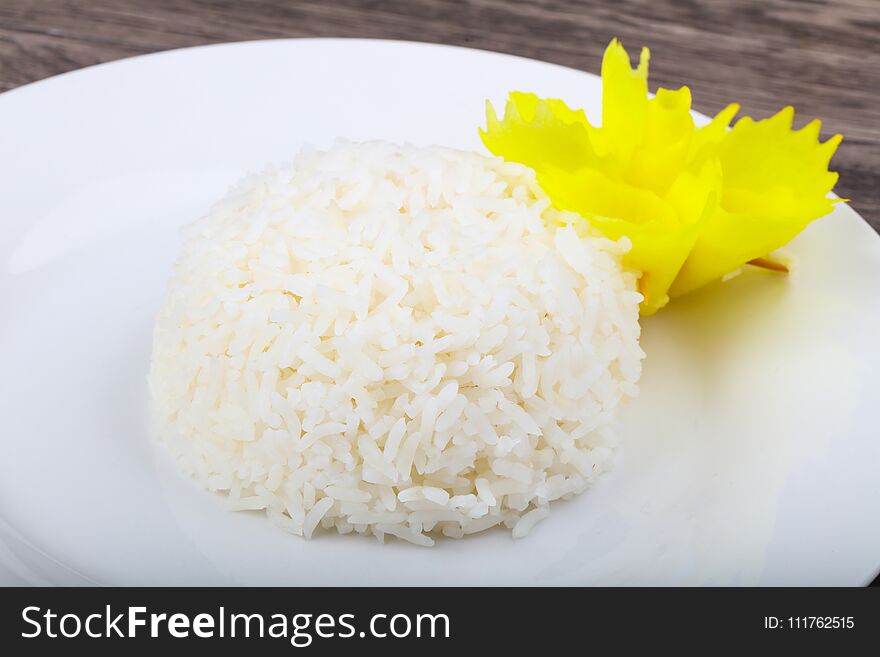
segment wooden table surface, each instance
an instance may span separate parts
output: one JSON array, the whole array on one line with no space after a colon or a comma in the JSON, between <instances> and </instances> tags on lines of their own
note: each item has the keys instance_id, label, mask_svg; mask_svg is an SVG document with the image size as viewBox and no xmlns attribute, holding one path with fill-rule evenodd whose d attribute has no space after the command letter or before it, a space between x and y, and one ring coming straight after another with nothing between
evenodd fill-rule
<instances>
[{"instance_id":1,"label":"wooden table surface","mask_svg":"<svg viewBox=\"0 0 880 657\"><path fill-rule=\"evenodd\" d=\"M131 0L0 0L0 91L91 64L154 51L224 41L307 36L373 37L438 42L512 53L598 73L603 47L615 35L631 48L647 44L652 50L651 87L691 85L697 110L712 114L733 99L742 103L745 114L764 117L788 103L799 111L799 125L816 116L824 120L824 137L840 131L846 138L832 162L841 175L836 192L851 199L854 207L880 231L880 15L880 0L469 0L346 0L272 1L250 0L141 1Z\"/></svg>"}]
</instances>

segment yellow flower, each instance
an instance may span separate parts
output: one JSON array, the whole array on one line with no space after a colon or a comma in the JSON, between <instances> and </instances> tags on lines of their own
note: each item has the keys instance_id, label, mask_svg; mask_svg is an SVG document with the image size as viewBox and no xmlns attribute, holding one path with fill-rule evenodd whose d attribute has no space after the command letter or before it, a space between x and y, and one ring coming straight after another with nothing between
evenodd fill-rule
<instances>
[{"instance_id":1,"label":"yellow flower","mask_svg":"<svg viewBox=\"0 0 880 657\"><path fill-rule=\"evenodd\" d=\"M479 131L484 144L493 153L535 168L539 182L557 207L578 213L612 240L627 236L633 245L623 264L641 272L642 314L652 314L669 302L669 293L682 294L719 277L787 242L811 220L828 212L831 202L823 198L837 179L826 168L840 137L817 146L818 121L798 133L792 132L790 109L765 122L739 121L731 132L727 127L739 108L735 103L726 108L707 125L697 129L690 114L691 95L687 86L676 90L659 89L656 96L649 99L647 81L649 53L645 48L635 69L622 45L614 39L607 48L602 63L602 125L590 125L583 111L571 109L562 101L519 92L510 93L502 120L487 102L487 128Z\"/></svg>"}]
</instances>

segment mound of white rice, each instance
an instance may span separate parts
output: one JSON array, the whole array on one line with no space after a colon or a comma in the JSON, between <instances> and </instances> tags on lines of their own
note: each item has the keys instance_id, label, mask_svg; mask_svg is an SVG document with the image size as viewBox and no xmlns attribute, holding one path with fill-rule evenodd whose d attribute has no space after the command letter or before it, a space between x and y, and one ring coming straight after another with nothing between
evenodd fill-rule
<instances>
[{"instance_id":1,"label":"mound of white rice","mask_svg":"<svg viewBox=\"0 0 880 657\"><path fill-rule=\"evenodd\" d=\"M494 158L436 147L419 148L377 143L341 143L328 152L304 151L293 164L249 177L189 231L155 327L150 385L161 437L178 461L208 489L227 492L231 509L265 509L272 522L293 533L310 538L317 528L398 537L420 545L433 545L431 534L459 537L502 524L520 537L548 513L548 502L581 492L608 462L612 447L607 424L621 400L636 393L641 364L636 281L619 263L626 246L592 235L580 237L567 222L585 222L552 209L529 168Z\"/></svg>"}]
</instances>

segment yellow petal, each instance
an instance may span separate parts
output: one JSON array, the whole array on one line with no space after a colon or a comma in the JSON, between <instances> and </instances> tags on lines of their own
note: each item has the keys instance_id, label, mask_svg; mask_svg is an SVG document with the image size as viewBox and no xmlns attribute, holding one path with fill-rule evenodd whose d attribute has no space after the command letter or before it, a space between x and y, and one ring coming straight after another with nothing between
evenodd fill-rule
<instances>
[{"instance_id":1,"label":"yellow petal","mask_svg":"<svg viewBox=\"0 0 880 657\"><path fill-rule=\"evenodd\" d=\"M584 112L571 110L560 100L544 100L531 93L514 92L509 95L503 119L499 119L492 105L487 102L487 128L480 131L481 139L489 151L508 160L522 163L536 169L546 166L574 169L597 161L588 132L588 125Z\"/></svg>"},{"instance_id":2,"label":"yellow petal","mask_svg":"<svg viewBox=\"0 0 880 657\"><path fill-rule=\"evenodd\" d=\"M748 118L741 119L721 142L718 154L724 180L719 209L706 223L698 241L673 286L672 295L683 294L723 276L752 259L764 256L787 243L812 221L830 212L836 200L827 198L837 179L837 174L828 170L829 161L841 139L839 134L822 144L818 139L820 124L816 120L799 131L791 131L793 108L787 107L769 119L756 122Z\"/></svg>"},{"instance_id":3,"label":"yellow petal","mask_svg":"<svg viewBox=\"0 0 880 657\"><path fill-rule=\"evenodd\" d=\"M655 97L648 101L644 121L644 130L641 141L633 151L624 178L633 185L651 190L658 194L664 194L685 166L694 133L694 123L690 114L691 96L687 86L674 91L661 88Z\"/></svg>"},{"instance_id":4,"label":"yellow petal","mask_svg":"<svg viewBox=\"0 0 880 657\"><path fill-rule=\"evenodd\" d=\"M618 39L613 39L605 51L601 70L602 80L602 124L600 133L601 137L597 147L601 155L613 155L619 162L628 162L635 148L642 140L645 128L645 116L648 110L647 81L650 54L647 48L642 49L638 68L632 69L629 56Z\"/></svg>"},{"instance_id":5,"label":"yellow petal","mask_svg":"<svg viewBox=\"0 0 880 657\"><path fill-rule=\"evenodd\" d=\"M614 180L601 171L589 168L570 171L547 166L538 173L538 182L557 208L585 215L609 217L618 219L627 224L654 222L664 226L674 226L679 222L673 208L660 197L649 190L642 189ZM608 235L613 239L619 235Z\"/></svg>"},{"instance_id":6,"label":"yellow petal","mask_svg":"<svg viewBox=\"0 0 880 657\"><path fill-rule=\"evenodd\" d=\"M738 111L740 106L736 103L732 103L721 111L706 125L696 131L691 143L688 160L697 165L710 158L717 156L717 150L720 143L727 135L730 122Z\"/></svg>"}]
</instances>

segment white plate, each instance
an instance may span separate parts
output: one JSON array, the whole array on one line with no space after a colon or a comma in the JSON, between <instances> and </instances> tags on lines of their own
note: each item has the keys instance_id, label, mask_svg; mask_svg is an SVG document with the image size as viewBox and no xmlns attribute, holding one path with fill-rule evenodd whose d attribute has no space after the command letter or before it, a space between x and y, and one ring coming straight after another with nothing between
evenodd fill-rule
<instances>
[{"instance_id":1,"label":"white plate","mask_svg":"<svg viewBox=\"0 0 880 657\"><path fill-rule=\"evenodd\" d=\"M273 161L290 160L303 141L325 147L337 136L480 148L476 132L487 97L499 102L513 88L564 98L596 115L600 87L597 77L558 66L480 51L407 43L347 40L288 40L213 46L140 57L60 76L0 95L0 560L4 583L211 584L864 584L880 564L880 445L876 410L880 405L880 238L845 204L806 231L792 246L801 268L790 278L753 272L677 303L644 323L645 370L641 397L622 412L616 468L574 501L554 504L553 514L522 541L499 532L424 548L327 534L310 542L282 533L259 514L225 512L219 498L182 479L146 435L146 378L153 320L179 243L176 227L197 217L241 175Z\"/></svg>"}]
</instances>

